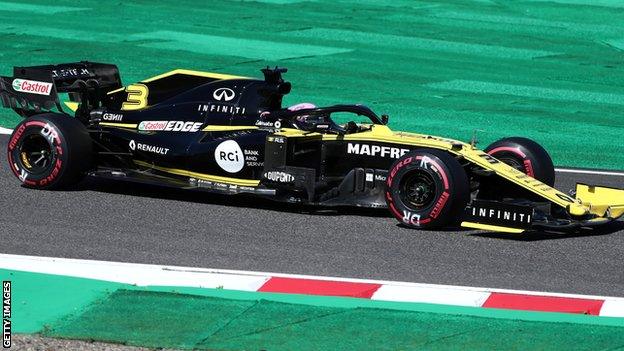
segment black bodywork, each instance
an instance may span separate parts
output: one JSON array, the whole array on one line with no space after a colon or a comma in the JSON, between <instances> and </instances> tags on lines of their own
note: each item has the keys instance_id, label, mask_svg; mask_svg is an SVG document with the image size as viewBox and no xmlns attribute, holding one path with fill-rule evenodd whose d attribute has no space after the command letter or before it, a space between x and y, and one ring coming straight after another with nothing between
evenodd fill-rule
<instances>
[{"instance_id":1,"label":"black bodywork","mask_svg":"<svg viewBox=\"0 0 624 351\"><path fill-rule=\"evenodd\" d=\"M133 85L123 89L116 65L82 62L61 65L15 68L13 78L2 77L2 103L25 117L55 108L63 112L57 93L69 93L69 101L81 103L74 115L88 127L96 152L96 165L91 175L187 188L195 188L225 193L253 193L281 201L315 203L329 205L352 205L370 207L386 207L383 196L386 171L399 154L378 157L349 154L347 143L340 137L367 127L349 123L342 128L329 117L335 113L348 113L367 118L370 125L387 123L387 118L381 118L363 105L343 105L294 111L282 108L282 97L290 91L290 84L282 79L285 68L263 69L264 79L234 78L223 79L174 71L169 75L140 82L147 89L146 108L125 109L124 104L133 100ZM48 96L25 95L12 89L10 79L20 78L54 83L55 90ZM296 121L301 116L307 117L306 133L292 138L276 133L279 128L301 128ZM219 164L217 148L225 142L231 143L225 148L226 168ZM336 134L335 140L323 141L322 134ZM243 167L228 168L227 164L238 165ZM171 130L149 130L167 127ZM369 146L386 144L370 142ZM399 146L404 154L406 146Z\"/></svg>"}]
</instances>

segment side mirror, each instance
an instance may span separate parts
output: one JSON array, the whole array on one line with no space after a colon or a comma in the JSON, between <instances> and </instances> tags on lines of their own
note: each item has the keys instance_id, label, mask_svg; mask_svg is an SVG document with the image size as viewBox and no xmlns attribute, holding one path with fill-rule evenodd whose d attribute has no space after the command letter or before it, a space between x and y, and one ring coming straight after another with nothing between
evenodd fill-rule
<instances>
[{"instance_id":1,"label":"side mirror","mask_svg":"<svg viewBox=\"0 0 624 351\"><path fill-rule=\"evenodd\" d=\"M384 125L387 125L389 121L389 116L385 114L384 113L381 117L381 120Z\"/></svg>"}]
</instances>

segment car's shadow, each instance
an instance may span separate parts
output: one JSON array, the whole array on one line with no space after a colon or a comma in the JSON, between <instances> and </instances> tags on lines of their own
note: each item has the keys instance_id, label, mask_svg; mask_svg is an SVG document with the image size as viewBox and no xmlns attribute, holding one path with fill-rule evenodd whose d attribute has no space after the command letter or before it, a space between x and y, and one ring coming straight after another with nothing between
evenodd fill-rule
<instances>
[{"instance_id":1,"label":"car's shadow","mask_svg":"<svg viewBox=\"0 0 624 351\"><path fill-rule=\"evenodd\" d=\"M573 231L563 232L554 232L539 231L535 232L531 231L519 234L515 234L495 232L480 232L469 234L470 236L517 241L537 241L550 240L565 239L577 237L587 237L609 235L624 230L624 221L615 221L598 227L580 228Z\"/></svg>"},{"instance_id":2,"label":"car's shadow","mask_svg":"<svg viewBox=\"0 0 624 351\"><path fill-rule=\"evenodd\" d=\"M352 207L330 207L278 202L256 196L243 194L229 195L186 189L182 189L163 186L100 178L88 177L72 188L64 189L64 191L92 191L141 197L234 207L259 209L272 211L312 215L331 216L343 215L388 218L393 216L385 209L375 209ZM523 241L536 241L607 235L624 230L624 221L615 221L608 224L593 228L583 228L570 232L546 232L542 231L517 234L494 232L475 231L471 229L459 227L447 227L434 230L438 232L446 233L469 232L464 234L470 236L504 240ZM397 228L411 229L397 222Z\"/></svg>"},{"instance_id":3,"label":"car's shadow","mask_svg":"<svg viewBox=\"0 0 624 351\"><path fill-rule=\"evenodd\" d=\"M115 180L103 178L87 177L80 183L70 188L63 189L63 191L92 191L132 196L180 201L224 206L268 210L279 212L285 212L327 216L352 215L374 217L392 217L386 209L379 209L344 207L314 206L312 205L280 202L248 194L240 194L230 195L190 189L184 189L119 180Z\"/></svg>"}]
</instances>

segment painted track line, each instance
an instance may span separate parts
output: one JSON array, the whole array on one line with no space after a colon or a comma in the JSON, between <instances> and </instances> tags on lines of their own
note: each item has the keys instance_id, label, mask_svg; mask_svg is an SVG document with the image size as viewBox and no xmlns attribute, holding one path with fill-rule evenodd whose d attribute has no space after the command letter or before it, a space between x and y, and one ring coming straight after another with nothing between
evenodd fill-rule
<instances>
[{"instance_id":1,"label":"painted track line","mask_svg":"<svg viewBox=\"0 0 624 351\"><path fill-rule=\"evenodd\" d=\"M520 310L573 313L615 317L624 317L624 298L514 290L389 281L288 274L248 271L169 266L31 256L0 254L0 268L4 269L84 278L131 284L139 286L170 286L208 288L218 288L244 291L350 297L384 301L409 302Z\"/></svg>"},{"instance_id":2,"label":"painted track line","mask_svg":"<svg viewBox=\"0 0 624 351\"><path fill-rule=\"evenodd\" d=\"M4 134L9 135L14 131L12 129L8 129L3 127L0 127L0 134Z\"/></svg>"},{"instance_id":3,"label":"painted track line","mask_svg":"<svg viewBox=\"0 0 624 351\"><path fill-rule=\"evenodd\" d=\"M624 172L616 171L603 170L593 169L571 168L555 168L556 173L557 172L563 173L586 174L595 175L618 176L623 176L624 178Z\"/></svg>"}]
</instances>

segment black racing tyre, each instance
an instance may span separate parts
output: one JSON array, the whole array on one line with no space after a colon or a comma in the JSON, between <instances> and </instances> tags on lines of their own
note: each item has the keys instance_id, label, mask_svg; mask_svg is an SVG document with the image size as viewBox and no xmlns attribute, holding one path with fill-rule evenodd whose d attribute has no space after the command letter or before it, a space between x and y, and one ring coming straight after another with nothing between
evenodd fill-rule
<instances>
[{"instance_id":1,"label":"black racing tyre","mask_svg":"<svg viewBox=\"0 0 624 351\"><path fill-rule=\"evenodd\" d=\"M90 168L92 163L92 141L85 126L76 119L63 114L48 113L33 116L22 121L14 130L8 144L8 158L10 167L15 175L25 186L40 189L56 189L72 185L78 182Z\"/></svg>"},{"instance_id":2,"label":"black racing tyre","mask_svg":"<svg viewBox=\"0 0 624 351\"><path fill-rule=\"evenodd\" d=\"M495 158L540 181L552 187L555 182L555 174L553 162L547 151L540 145L533 140L521 137L511 137L499 140L488 146L484 151Z\"/></svg>"},{"instance_id":3,"label":"black racing tyre","mask_svg":"<svg viewBox=\"0 0 624 351\"><path fill-rule=\"evenodd\" d=\"M454 157L446 152L438 150L423 150L414 151L399 158L390 168L386 183L386 202L390 211L400 222L409 227L416 228L437 228L459 222L470 196L469 180L464 169Z\"/></svg>"}]
</instances>

